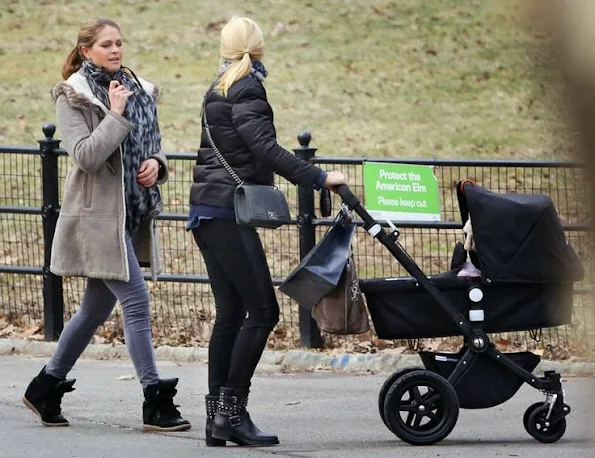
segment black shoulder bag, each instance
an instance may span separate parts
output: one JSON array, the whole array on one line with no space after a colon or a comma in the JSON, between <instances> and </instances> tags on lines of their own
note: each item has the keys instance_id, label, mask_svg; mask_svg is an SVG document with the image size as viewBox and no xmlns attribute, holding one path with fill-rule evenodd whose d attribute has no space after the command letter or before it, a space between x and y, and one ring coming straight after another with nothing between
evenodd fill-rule
<instances>
[{"instance_id":1,"label":"black shoulder bag","mask_svg":"<svg viewBox=\"0 0 595 458\"><path fill-rule=\"evenodd\" d=\"M203 115L205 122L205 130L211 147L221 163L237 184L234 193L234 208L237 225L244 226L270 228L277 228L292 221L287 201L284 194L280 190L273 186L244 183L226 161L216 146L211 135L206 115L206 107L203 107Z\"/></svg>"}]
</instances>

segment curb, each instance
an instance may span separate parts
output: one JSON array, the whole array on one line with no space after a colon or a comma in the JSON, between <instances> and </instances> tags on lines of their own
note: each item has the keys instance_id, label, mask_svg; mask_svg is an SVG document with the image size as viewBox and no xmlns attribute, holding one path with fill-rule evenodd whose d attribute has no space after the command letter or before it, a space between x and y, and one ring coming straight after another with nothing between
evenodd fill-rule
<instances>
[{"instance_id":1,"label":"curb","mask_svg":"<svg viewBox=\"0 0 595 458\"><path fill-rule=\"evenodd\" d=\"M263 352L259 365L260 372L274 373L293 372L302 372L318 370L328 370L348 372L363 372L389 374L404 367L423 365L417 354L402 354L388 353L362 354L350 353L330 354L322 352L302 350L272 351ZM33 357L51 357L58 343L11 339L0 339L0 355L19 355ZM575 359L563 361L542 360L534 372L538 373L548 370L555 370L565 376L595 376L595 362ZM160 346L155 349L156 359L177 362L195 362L206 363L208 359L208 349L201 347L182 347ZM82 356L84 358L100 360L115 359L130 359L125 345L93 344L88 346Z\"/></svg>"}]
</instances>

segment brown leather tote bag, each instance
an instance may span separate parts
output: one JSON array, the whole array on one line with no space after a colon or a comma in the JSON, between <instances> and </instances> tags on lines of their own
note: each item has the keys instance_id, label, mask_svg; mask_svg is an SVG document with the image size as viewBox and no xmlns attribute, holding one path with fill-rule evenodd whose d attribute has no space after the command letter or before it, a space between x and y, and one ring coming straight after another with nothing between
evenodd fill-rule
<instances>
[{"instance_id":1,"label":"brown leather tote bag","mask_svg":"<svg viewBox=\"0 0 595 458\"><path fill-rule=\"evenodd\" d=\"M359 286L359 282L353 257L352 253L347 262L336 287L312 307L311 315L318 324L319 329L332 334L360 334L369 331L369 324L367 311L365 306L364 299Z\"/></svg>"}]
</instances>

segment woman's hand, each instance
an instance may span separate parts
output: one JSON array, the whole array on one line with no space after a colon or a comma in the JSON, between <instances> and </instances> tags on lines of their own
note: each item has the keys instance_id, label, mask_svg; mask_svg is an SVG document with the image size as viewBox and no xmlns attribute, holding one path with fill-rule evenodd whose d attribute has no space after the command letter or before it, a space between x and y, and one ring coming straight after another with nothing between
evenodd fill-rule
<instances>
[{"instance_id":1,"label":"woman's hand","mask_svg":"<svg viewBox=\"0 0 595 458\"><path fill-rule=\"evenodd\" d=\"M336 171L327 172L327 176L325 182L323 183L326 188L331 190L331 191L335 192L334 186L343 184L347 184L346 178L342 172Z\"/></svg>"},{"instance_id":2,"label":"woman's hand","mask_svg":"<svg viewBox=\"0 0 595 458\"><path fill-rule=\"evenodd\" d=\"M110 83L108 93L111 109L117 113L122 115L125 109L128 98L135 92L127 90L125 86L113 79Z\"/></svg>"},{"instance_id":3,"label":"woman's hand","mask_svg":"<svg viewBox=\"0 0 595 458\"><path fill-rule=\"evenodd\" d=\"M141 163L137 177L137 180L140 185L146 188L153 186L157 180L159 169L159 161L154 158L150 158Z\"/></svg>"}]
</instances>

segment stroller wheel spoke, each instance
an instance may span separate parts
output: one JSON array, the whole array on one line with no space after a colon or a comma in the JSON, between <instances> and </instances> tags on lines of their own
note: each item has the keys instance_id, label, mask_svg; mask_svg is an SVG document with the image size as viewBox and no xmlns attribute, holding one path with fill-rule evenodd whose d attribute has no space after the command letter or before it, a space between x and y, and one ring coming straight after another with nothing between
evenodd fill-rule
<instances>
[{"instance_id":1,"label":"stroller wheel spoke","mask_svg":"<svg viewBox=\"0 0 595 458\"><path fill-rule=\"evenodd\" d=\"M427 416L431 423L432 422L436 421L438 418L437 414L431 411L427 411L429 412L426 412L426 418Z\"/></svg>"},{"instance_id":2,"label":"stroller wheel spoke","mask_svg":"<svg viewBox=\"0 0 595 458\"><path fill-rule=\"evenodd\" d=\"M408 399L406 400L402 400L399 404L399 410L403 412L415 412L417 409L417 404Z\"/></svg>"},{"instance_id":3,"label":"stroller wheel spoke","mask_svg":"<svg viewBox=\"0 0 595 458\"><path fill-rule=\"evenodd\" d=\"M413 424L413 428L418 429L420 428L424 415L422 414L416 414L415 417Z\"/></svg>"},{"instance_id":4,"label":"stroller wheel spoke","mask_svg":"<svg viewBox=\"0 0 595 458\"><path fill-rule=\"evenodd\" d=\"M424 400L424 403L428 406L432 408L441 400L441 395L438 393L433 393L431 396Z\"/></svg>"},{"instance_id":5,"label":"stroller wheel spoke","mask_svg":"<svg viewBox=\"0 0 595 458\"><path fill-rule=\"evenodd\" d=\"M410 392L411 399L419 403L423 401L423 399L418 386L416 385L412 387L409 392Z\"/></svg>"},{"instance_id":6,"label":"stroller wheel spoke","mask_svg":"<svg viewBox=\"0 0 595 458\"><path fill-rule=\"evenodd\" d=\"M411 427L413 421L416 416L414 412L410 411L409 413L408 411L407 417L405 423L408 427Z\"/></svg>"},{"instance_id":7,"label":"stroller wheel spoke","mask_svg":"<svg viewBox=\"0 0 595 458\"><path fill-rule=\"evenodd\" d=\"M401 403L399 406L399 410L403 412L415 412L417 409L417 407L413 405L409 402L404 402L406 403Z\"/></svg>"}]
</instances>

